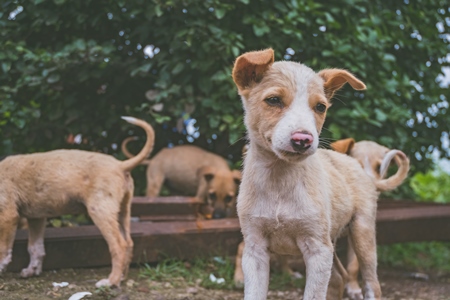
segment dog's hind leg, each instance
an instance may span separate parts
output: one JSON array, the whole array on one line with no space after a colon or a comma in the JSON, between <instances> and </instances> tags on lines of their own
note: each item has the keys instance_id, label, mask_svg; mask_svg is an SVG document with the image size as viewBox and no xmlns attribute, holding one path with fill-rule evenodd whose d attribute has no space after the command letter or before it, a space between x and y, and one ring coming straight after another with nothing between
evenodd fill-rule
<instances>
[{"instance_id":1,"label":"dog's hind leg","mask_svg":"<svg viewBox=\"0 0 450 300\"><path fill-rule=\"evenodd\" d=\"M1 198L0 203L2 206L0 212L0 274L6 269L7 265L11 262L12 258L12 249L13 245L18 222L19 222L19 214L17 213L17 209L15 205L8 205L7 203L5 206Z\"/></svg>"},{"instance_id":2,"label":"dog's hind leg","mask_svg":"<svg viewBox=\"0 0 450 300\"><path fill-rule=\"evenodd\" d=\"M244 276L242 268L242 258L245 245L245 243L241 242L238 246L235 262L234 282L234 283L236 287L241 288L244 286Z\"/></svg>"},{"instance_id":3,"label":"dog's hind leg","mask_svg":"<svg viewBox=\"0 0 450 300\"><path fill-rule=\"evenodd\" d=\"M29 233L28 238L28 250L30 257L30 261L28 267L23 269L20 275L25 278L33 276L37 276L41 274L42 268L43 260L45 256L44 239L44 235L46 222L46 218L32 219L34 218L28 218L28 229Z\"/></svg>"},{"instance_id":4,"label":"dog's hind leg","mask_svg":"<svg viewBox=\"0 0 450 300\"><path fill-rule=\"evenodd\" d=\"M130 227L131 223L130 219L131 213L131 205L133 192L134 188L132 188L127 192L125 194L121 206L118 220L119 222L119 226L122 236L126 242L126 257L125 268L123 272L124 279L128 273L129 264L131 263L133 248L133 241L131 237L131 231Z\"/></svg>"},{"instance_id":5,"label":"dog's hind leg","mask_svg":"<svg viewBox=\"0 0 450 300\"><path fill-rule=\"evenodd\" d=\"M377 275L377 254L375 232L375 223L372 217L361 215L356 215L350 226L350 233L353 244L353 248L357 257L360 267L362 278L364 282L364 299L381 299L381 290Z\"/></svg>"},{"instance_id":6,"label":"dog's hind leg","mask_svg":"<svg viewBox=\"0 0 450 300\"><path fill-rule=\"evenodd\" d=\"M349 235L348 239L347 259L347 263L348 281L345 288L346 292L348 296L351 300L362 300L363 298L361 287L359 285L358 280L359 264L355 253L353 248L353 244Z\"/></svg>"},{"instance_id":7,"label":"dog's hind leg","mask_svg":"<svg viewBox=\"0 0 450 300\"><path fill-rule=\"evenodd\" d=\"M120 213L120 209L121 201L111 197L96 195L97 199L101 197L101 201L87 201L87 203L96 203L92 205L87 205L88 212L94 223L99 229L106 241L108 245L112 260L112 270L108 278L100 280L96 284L97 287L106 286L119 286L122 279L123 273L127 267L128 259L127 251L128 243L122 232L123 232L127 229L121 230L119 223L118 217Z\"/></svg>"},{"instance_id":8,"label":"dog's hind leg","mask_svg":"<svg viewBox=\"0 0 450 300\"><path fill-rule=\"evenodd\" d=\"M159 195L162 186L164 182L165 178L164 174L158 170L156 165L155 162L151 161L148 166L146 174L147 178L147 185L146 196L149 197L155 197Z\"/></svg>"}]
</instances>

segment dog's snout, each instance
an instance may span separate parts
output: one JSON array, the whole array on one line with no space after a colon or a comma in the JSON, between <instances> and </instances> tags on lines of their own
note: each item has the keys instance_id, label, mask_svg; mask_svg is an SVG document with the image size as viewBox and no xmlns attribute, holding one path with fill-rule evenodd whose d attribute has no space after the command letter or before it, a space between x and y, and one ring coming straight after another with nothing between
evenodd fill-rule
<instances>
[{"instance_id":1,"label":"dog's snout","mask_svg":"<svg viewBox=\"0 0 450 300\"><path fill-rule=\"evenodd\" d=\"M226 213L225 210L217 209L215 209L213 213L213 219L221 219L226 217Z\"/></svg>"},{"instance_id":2,"label":"dog's snout","mask_svg":"<svg viewBox=\"0 0 450 300\"><path fill-rule=\"evenodd\" d=\"M304 151L308 149L312 145L313 141L313 137L311 133L305 131L301 131L301 132L298 131L291 134L291 144L295 151Z\"/></svg>"}]
</instances>

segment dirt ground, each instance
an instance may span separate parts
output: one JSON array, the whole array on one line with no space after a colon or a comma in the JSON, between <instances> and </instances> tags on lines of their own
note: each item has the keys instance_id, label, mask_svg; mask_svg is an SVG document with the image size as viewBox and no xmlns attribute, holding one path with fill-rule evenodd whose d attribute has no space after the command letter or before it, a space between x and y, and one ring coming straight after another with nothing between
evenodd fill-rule
<instances>
[{"instance_id":1,"label":"dirt ground","mask_svg":"<svg viewBox=\"0 0 450 300\"><path fill-rule=\"evenodd\" d=\"M39 277L28 279L19 279L18 273L5 273L0 279L0 299L5 300L67 299L74 293L85 291L91 292L93 296L82 298L86 299L145 300L151 299L156 300L229 300L243 299L243 293L239 290L211 290L194 285L190 286L184 283L182 278L176 278L170 282L153 282L144 278L139 278L139 271L136 267L131 269L127 280L123 282L121 290L96 289L94 285L96 281L107 276L110 268L100 268L98 269L69 269L45 272ZM428 273L430 279L424 280L412 279L408 276L409 272L384 268L379 268L379 275L383 293L383 298L399 300L403 299L446 300L450 299L450 275ZM268 299L278 300L301 299L302 290L289 290L285 291L270 291ZM68 286L60 288L52 287L52 282L69 282Z\"/></svg>"}]
</instances>

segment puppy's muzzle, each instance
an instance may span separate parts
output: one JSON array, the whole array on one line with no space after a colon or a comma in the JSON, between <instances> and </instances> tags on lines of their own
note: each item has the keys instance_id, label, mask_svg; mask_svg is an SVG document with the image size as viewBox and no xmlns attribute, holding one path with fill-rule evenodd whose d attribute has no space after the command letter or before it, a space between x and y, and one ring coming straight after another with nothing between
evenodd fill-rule
<instances>
[{"instance_id":1,"label":"puppy's muzzle","mask_svg":"<svg viewBox=\"0 0 450 300\"><path fill-rule=\"evenodd\" d=\"M292 133L290 142L293 149L297 152L303 152L310 148L313 142L313 138L312 134L306 131L298 131L293 133Z\"/></svg>"},{"instance_id":2,"label":"puppy's muzzle","mask_svg":"<svg viewBox=\"0 0 450 300\"><path fill-rule=\"evenodd\" d=\"M226 211L221 209L215 209L213 213L213 219L221 219L226 217Z\"/></svg>"}]
</instances>

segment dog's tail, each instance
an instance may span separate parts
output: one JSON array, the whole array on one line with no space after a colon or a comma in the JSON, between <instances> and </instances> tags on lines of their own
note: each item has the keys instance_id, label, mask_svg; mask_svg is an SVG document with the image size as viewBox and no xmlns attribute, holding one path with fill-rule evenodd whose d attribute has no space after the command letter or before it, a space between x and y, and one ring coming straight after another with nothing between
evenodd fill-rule
<instances>
[{"instance_id":1,"label":"dog's tail","mask_svg":"<svg viewBox=\"0 0 450 300\"><path fill-rule=\"evenodd\" d=\"M409 170L410 164L408 157L400 150L390 150L385 156L381 164L380 169L380 177L382 178L387 174L387 170L393 158L398 167L398 169L396 173L390 177L385 179L377 180L375 182L377 189L381 191L389 191L394 189L400 185L407 176Z\"/></svg>"},{"instance_id":2,"label":"dog's tail","mask_svg":"<svg viewBox=\"0 0 450 300\"><path fill-rule=\"evenodd\" d=\"M142 163L149 155L153 149L154 145L155 135L153 128L146 122L142 120L132 117L123 117L121 118L130 123L138 126L144 129L146 133L146 142L144 146L140 152L136 156L132 156L128 151L124 152L124 153L129 159L122 162L122 169L125 171L130 171L138 165ZM132 140L128 137L122 144L122 151L124 148L124 144L126 140Z\"/></svg>"},{"instance_id":3,"label":"dog's tail","mask_svg":"<svg viewBox=\"0 0 450 300\"><path fill-rule=\"evenodd\" d=\"M132 141L135 141L139 139L140 138L136 136L132 136L124 139L121 145L121 149L124 154L127 158L132 158L136 156L132 154L132 153L128 151L127 146L128 143ZM146 165L150 164L151 160L149 159L144 159L140 164Z\"/></svg>"}]
</instances>

